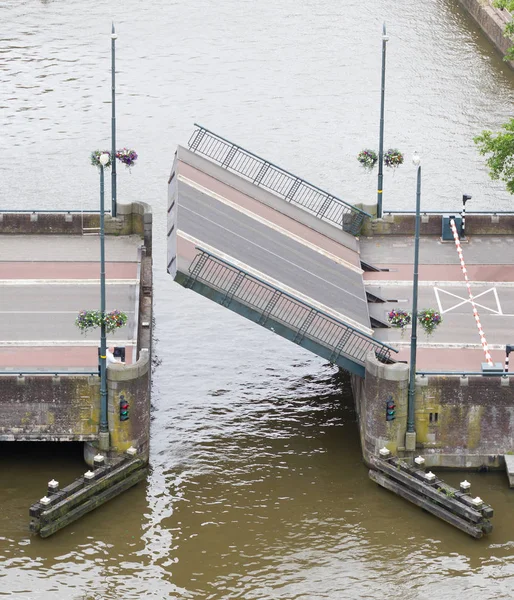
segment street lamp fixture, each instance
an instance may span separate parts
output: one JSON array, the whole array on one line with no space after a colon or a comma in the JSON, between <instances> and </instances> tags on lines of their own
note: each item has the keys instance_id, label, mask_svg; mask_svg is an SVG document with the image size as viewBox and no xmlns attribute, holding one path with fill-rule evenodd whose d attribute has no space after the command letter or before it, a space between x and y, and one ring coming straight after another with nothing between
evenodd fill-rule
<instances>
[{"instance_id":1,"label":"street lamp fixture","mask_svg":"<svg viewBox=\"0 0 514 600\"><path fill-rule=\"evenodd\" d=\"M104 203L104 170L111 157L106 152L99 156L100 168L100 285L101 305L100 310L102 318L101 327L100 354L100 375L101 379L100 392L100 450L108 450L109 446L108 420L107 417L107 391L106 368L106 344L105 309L105 240L104 214L105 212ZM113 155L112 160L116 160Z\"/></svg>"},{"instance_id":2,"label":"street lamp fixture","mask_svg":"<svg viewBox=\"0 0 514 600\"><path fill-rule=\"evenodd\" d=\"M383 178L383 148L384 126L385 87L386 50L386 45L389 38L386 32L386 26L384 22L383 26L382 43L382 66L381 89L381 98L380 121L379 144L378 174L377 197L377 218L382 218L382 200Z\"/></svg>"},{"instance_id":3,"label":"street lamp fixture","mask_svg":"<svg viewBox=\"0 0 514 600\"><path fill-rule=\"evenodd\" d=\"M418 153L415 151L412 161L417 170L416 212L415 221L414 256L413 287L412 311L411 320L412 325L411 334L410 361L410 372L408 398L407 430L405 446L407 450L414 451L416 442L415 425L415 394L416 372L417 332L417 322L418 312L417 308L418 300L418 279L419 257L420 215L421 175L421 159Z\"/></svg>"}]
</instances>

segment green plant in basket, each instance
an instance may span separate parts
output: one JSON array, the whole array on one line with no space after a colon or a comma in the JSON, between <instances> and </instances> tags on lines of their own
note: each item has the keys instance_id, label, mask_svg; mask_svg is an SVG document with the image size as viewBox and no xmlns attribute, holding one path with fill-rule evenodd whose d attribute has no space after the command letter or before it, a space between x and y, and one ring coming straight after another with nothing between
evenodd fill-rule
<instances>
[{"instance_id":1,"label":"green plant in basket","mask_svg":"<svg viewBox=\"0 0 514 600\"><path fill-rule=\"evenodd\" d=\"M79 313L75 321L76 326L85 334L90 330L101 327L104 322L107 333L112 333L127 323L128 319L126 313L116 310L106 313L102 315L101 311L95 310L82 310Z\"/></svg>"}]
</instances>

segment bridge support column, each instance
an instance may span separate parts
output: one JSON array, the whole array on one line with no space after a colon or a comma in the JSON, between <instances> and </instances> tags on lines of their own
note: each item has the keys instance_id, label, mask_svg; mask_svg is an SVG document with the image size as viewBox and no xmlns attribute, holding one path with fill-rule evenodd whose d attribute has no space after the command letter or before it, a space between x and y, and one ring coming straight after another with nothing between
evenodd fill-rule
<instances>
[{"instance_id":1,"label":"bridge support column","mask_svg":"<svg viewBox=\"0 0 514 600\"><path fill-rule=\"evenodd\" d=\"M368 464L370 456L377 454L380 448L386 447L395 454L401 453L407 450L406 445L407 413L409 369L406 363L383 364L376 358L374 353L370 352L366 357L365 374L364 379L354 376L351 380L359 419L360 433L364 459ZM394 414L387 414L388 403L392 399L394 406Z\"/></svg>"}]
</instances>

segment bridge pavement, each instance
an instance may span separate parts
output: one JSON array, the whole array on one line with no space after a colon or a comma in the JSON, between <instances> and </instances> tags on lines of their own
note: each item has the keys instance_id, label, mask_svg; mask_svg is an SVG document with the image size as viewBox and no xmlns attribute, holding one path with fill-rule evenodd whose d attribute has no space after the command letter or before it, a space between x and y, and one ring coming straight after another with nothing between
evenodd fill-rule
<instances>
[{"instance_id":1,"label":"bridge pavement","mask_svg":"<svg viewBox=\"0 0 514 600\"><path fill-rule=\"evenodd\" d=\"M98 361L99 329L83 336L74 324L78 312L83 309L100 309L100 244L98 236L28 235L3 235L0 239L0 370L8 371L23 368L29 370L96 370ZM138 251L141 241L138 236L106 237L106 310L120 309L127 313L129 320L126 326L108 337L108 344L126 347L126 361L131 363L136 339L136 308L138 284Z\"/></svg>"},{"instance_id":2,"label":"bridge pavement","mask_svg":"<svg viewBox=\"0 0 514 600\"><path fill-rule=\"evenodd\" d=\"M179 147L179 160L176 167L179 189L177 246L176 251L179 270L186 274L199 247L205 249L282 290L368 334L372 333L355 237L344 233L278 198L274 198L281 210L273 206L274 196L256 188L250 193L262 196L262 200L235 188L220 178L229 176L222 170L214 177L186 161L195 161L200 167L209 162ZM309 219L315 223L314 227L308 225ZM290 214L282 212L286 205Z\"/></svg>"},{"instance_id":3,"label":"bridge pavement","mask_svg":"<svg viewBox=\"0 0 514 600\"><path fill-rule=\"evenodd\" d=\"M418 309L435 308L442 312L443 322L429 339L418 326L417 369L449 371L457 370L480 371L485 358L454 242L444 242L432 235L420 239ZM506 344L514 343L514 238L507 236L472 236L462 247L472 291L493 361L504 363ZM414 242L413 237L397 236L360 238L361 259L385 271L364 273L365 289L387 300L384 304L370 304L370 315L387 323L387 313L394 307L410 310L412 305L412 289ZM397 329L375 329L375 337L400 349L398 360L409 360L411 331L409 327L402 336Z\"/></svg>"}]
</instances>

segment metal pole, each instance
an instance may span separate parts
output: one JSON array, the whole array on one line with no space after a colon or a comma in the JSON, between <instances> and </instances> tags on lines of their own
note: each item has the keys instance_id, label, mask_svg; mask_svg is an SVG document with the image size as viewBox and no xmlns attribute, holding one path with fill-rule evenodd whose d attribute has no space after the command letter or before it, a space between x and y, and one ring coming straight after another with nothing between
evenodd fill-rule
<instances>
[{"instance_id":1,"label":"metal pole","mask_svg":"<svg viewBox=\"0 0 514 600\"><path fill-rule=\"evenodd\" d=\"M388 40L385 23L383 24L382 47L382 66L381 89L381 99L380 122L379 145L378 174L377 203L377 218L382 218L382 203L383 181L383 148L384 126L385 85L386 52L386 44Z\"/></svg>"},{"instance_id":2,"label":"metal pole","mask_svg":"<svg viewBox=\"0 0 514 600\"><path fill-rule=\"evenodd\" d=\"M417 336L417 314L418 292L418 276L419 254L420 207L421 177L421 167L419 164L417 172L416 216L415 225L414 263L413 284L412 319L411 344L410 355L410 373L408 399L407 433L413 433L415 430L415 388L416 366Z\"/></svg>"},{"instance_id":3,"label":"metal pole","mask_svg":"<svg viewBox=\"0 0 514 600\"><path fill-rule=\"evenodd\" d=\"M504 374L505 376L508 372L509 370L509 355L512 350L514 347L513 345L506 345L506 353L504 369Z\"/></svg>"},{"instance_id":4,"label":"metal pole","mask_svg":"<svg viewBox=\"0 0 514 600\"><path fill-rule=\"evenodd\" d=\"M112 128L111 163L112 161L111 170L111 184L112 202L111 213L112 217L116 217L117 213L117 193L116 156L115 158L116 150L116 127L115 104L115 41L117 37L114 24L112 22L111 47L111 64L112 86L112 117L111 122Z\"/></svg>"},{"instance_id":5,"label":"metal pole","mask_svg":"<svg viewBox=\"0 0 514 600\"><path fill-rule=\"evenodd\" d=\"M464 194L462 198L463 206L462 205L461 218L461 230L460 235L461 239L466 237L465 236L465 211L466 213L465 205L467 201L471 199L471 195L467 194Z\"/></svg>"},{"instance_id":6,"label":"metal pole","mask_svg":"<svg viewBox=\"0 0 514 600\"><path fill-rule=\"evenodd\" d=\"M108 432L107 407L107 393L106 370L106 332L105 323L103 318L105 314L105 249L104 226L104 167L101 163L100 168L100 282L101 304L100 311L102 316L101 331L100 360L100 371L101 381L100 394L101 398L100 411L100 433Z\"/></svg>"}]
</instances>

